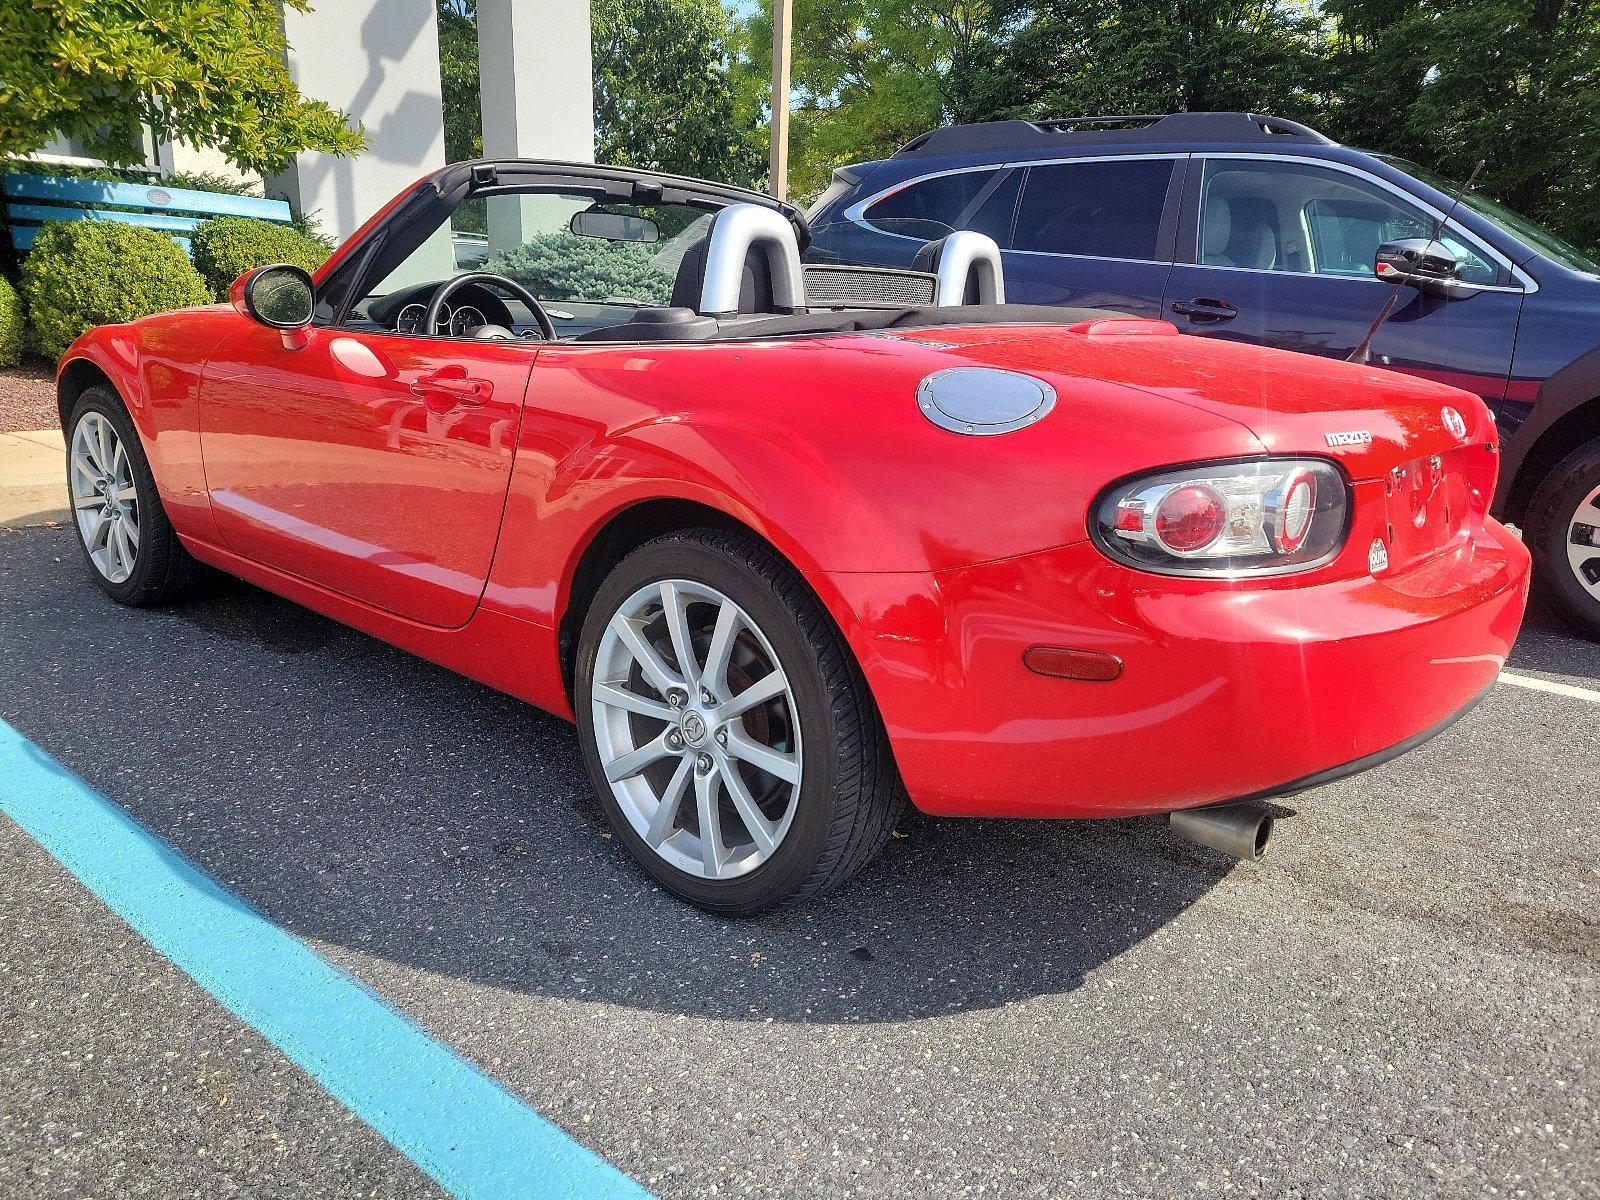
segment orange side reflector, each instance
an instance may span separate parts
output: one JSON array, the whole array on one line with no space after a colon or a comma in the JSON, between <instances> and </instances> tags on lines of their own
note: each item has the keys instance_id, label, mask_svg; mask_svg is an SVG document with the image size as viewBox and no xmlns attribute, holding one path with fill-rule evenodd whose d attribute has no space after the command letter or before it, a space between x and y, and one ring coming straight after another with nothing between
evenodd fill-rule
<instances>
[{"instance_id":1,"label":"orange side reflector","mask_svg":"<svg viewBox=\"0 0 1600 1200\"><path fill-rule=\"evenodd\" d=\"M1122 661L1115 656L1104 652L1063 647L1033 646L1023 653L1023 664L1031 671L1040 675L1079 680L1104 682L1118 679L1122 670Z\"/></svg>"}]
</instances>

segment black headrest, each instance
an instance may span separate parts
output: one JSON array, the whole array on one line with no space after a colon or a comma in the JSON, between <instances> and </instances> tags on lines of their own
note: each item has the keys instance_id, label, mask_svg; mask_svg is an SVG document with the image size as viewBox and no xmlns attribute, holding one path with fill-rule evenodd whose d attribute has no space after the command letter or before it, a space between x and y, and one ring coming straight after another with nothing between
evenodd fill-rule
<instances>
[{"instance_id":1,"label":"black headrest","mask_svg":"<svg viewBox=\"0 0 1600 1200\"><path fill-rule=\"evenodd\" d=\"M913 269L936 274L939 262L949 236L924 244L917 252L912 263ZM969 268L961 301L962 305L977 305L980 301L979 277L976 271Z\"/></svg>"},{"instance_id":2,"label":"black headrest","mask_svg":"<svg viewBox=\"0 0 1600 1200\"><path fill-rule=\"evenodd\" d=\"M670 303L674 308L688 308L698 312L702 297L709 240L709 230L707 235L691 244L684 254L675 277ZM754 246L746 257L740 288L739 314L775 313L775 307L771 273L765 254Z\"/></svg>"}]
</instances>

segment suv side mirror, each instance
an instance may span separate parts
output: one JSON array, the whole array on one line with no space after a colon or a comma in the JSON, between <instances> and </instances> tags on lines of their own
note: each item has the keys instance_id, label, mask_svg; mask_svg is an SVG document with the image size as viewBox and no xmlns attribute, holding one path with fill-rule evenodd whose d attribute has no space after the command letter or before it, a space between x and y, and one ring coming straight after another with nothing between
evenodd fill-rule
<instances>
[{"instance_id":1,"label":"suv side mirror","mask_svg":"<svg viewBox=\"0 0 1600 1200\"><path fill-rule=\"evenodd\" d=\"M303 341L290 336L296 331L302 330L311 322L314 308L314 285L309 273L300 267L288 264L273 264L253 269L240 276L230 287L230 301L236 310L258 323L285 332L285 345L296 349Z\"/></svg>"},{"instance_id":2,"label":"suv side mirror","mask_svg":"<svg viewBox=\"0 0 1600 1200\"><path fill-rule=\"evenodd\" d=\"M1426 295L1447 299L1464 299L1474 293L1459 280L1462 263L1434 239L1417 237L1394 240L1381 244L1375 253L1374 268L1376 277L1382 281L1415 288Z\"/></svg>"}]
</instances>

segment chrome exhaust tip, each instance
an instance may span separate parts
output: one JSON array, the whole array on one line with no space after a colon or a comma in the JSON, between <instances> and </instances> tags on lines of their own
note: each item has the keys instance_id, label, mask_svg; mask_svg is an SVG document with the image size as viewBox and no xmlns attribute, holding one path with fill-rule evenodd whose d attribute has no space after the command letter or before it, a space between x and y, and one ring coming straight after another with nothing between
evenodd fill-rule
<instances>
[{"instance_id":1,"label":"chrome exhaust tip","mask_svg":"<svg viewBox=\"0 0 1600 1200\"><path fill-rule=\"evenodd\" d=\"M1172 812L1168 817L1171 828L1187 840L1219 851L1241 861L1253 862L1259 859L1266 850L1274 826L1274 816L1266 806L1251 801Z\"/></svg>"}]
</instances>

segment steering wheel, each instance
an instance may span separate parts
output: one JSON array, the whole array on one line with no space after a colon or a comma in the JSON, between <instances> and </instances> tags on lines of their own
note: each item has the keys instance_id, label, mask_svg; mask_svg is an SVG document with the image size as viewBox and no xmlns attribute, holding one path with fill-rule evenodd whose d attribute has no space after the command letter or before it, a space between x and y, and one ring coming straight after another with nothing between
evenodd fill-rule
<instances>
[{"instance_id":1,"label":"steering wheel","mask_svg":"<svg viewBox=\"0 0 1600 1200\"><path fill-rule=\"evenodd\" d=\"M553 322L538 299L516 282L503 276L485 272L477 272L459 275L445 282L436 289L428 305L421 327L425 331L435 330L441 313L448 298L467 285L494 286L506 291L526 306L533 315L546 341L554 341L558 338Z\"/></svg>"}]
</instances>

